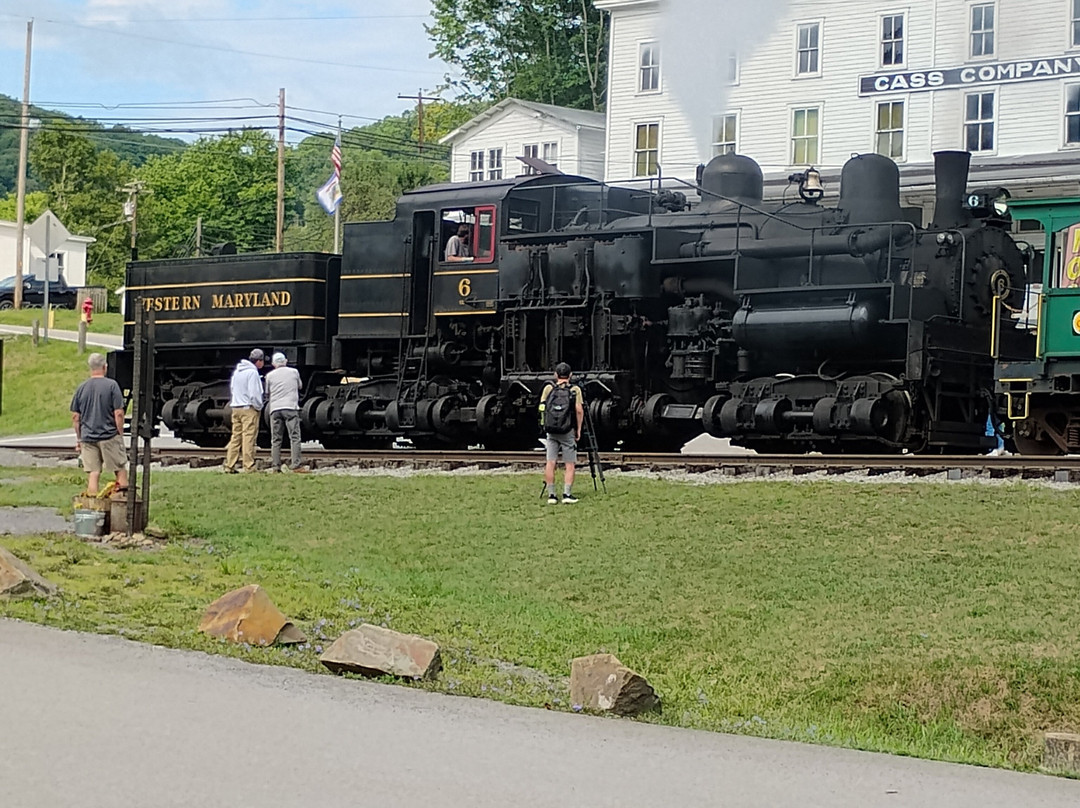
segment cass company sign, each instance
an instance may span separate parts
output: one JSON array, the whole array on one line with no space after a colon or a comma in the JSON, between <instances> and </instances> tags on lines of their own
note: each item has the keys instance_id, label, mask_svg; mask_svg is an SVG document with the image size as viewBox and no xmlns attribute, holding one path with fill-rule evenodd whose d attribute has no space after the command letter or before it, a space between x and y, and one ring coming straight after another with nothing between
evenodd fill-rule
<instances>
[{"instance_id":1,"label":"cass company sign","mask_svg":"<svg viewBox=\"0 0 1080 808\"><path fill-rule=\"evenodd\" d=\"M991 63L939 70L911 71L863 76L859 80L859 95L866 96L901 91L924 91L948 88L1031 81L1068 76L1080 76L1080 57L1071 56L1049 59L1038 59Z\"/></svg>"}]
</instances>

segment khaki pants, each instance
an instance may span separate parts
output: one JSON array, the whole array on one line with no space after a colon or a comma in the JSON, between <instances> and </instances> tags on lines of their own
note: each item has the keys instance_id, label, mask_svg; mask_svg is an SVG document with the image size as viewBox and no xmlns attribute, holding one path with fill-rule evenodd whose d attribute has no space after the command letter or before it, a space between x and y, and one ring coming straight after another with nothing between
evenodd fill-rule
<instances>
[{"instance_id":1,"label":"khaki pants","mask_svg":"<svg viewBox=\"0 0 1080 808\"><path fill-rule=\"evenodd\" d=\"M243 470L247 472L255 472L255 446L260 414L259 410L249 407L232 409L231 434L227 449L224 467L226 471L232 471L242 456Z\"/></svg>"}]
</instances>

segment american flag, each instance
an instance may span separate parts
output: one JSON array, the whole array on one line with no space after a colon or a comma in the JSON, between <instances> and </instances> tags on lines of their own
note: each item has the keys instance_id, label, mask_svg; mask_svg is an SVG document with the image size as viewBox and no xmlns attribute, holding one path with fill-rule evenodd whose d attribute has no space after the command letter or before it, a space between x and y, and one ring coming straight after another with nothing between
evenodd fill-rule
<instances>
[{"instance_id":1,"label":"american flag","mask_svg":"<svg viewBox=\"0 0 1080 808\"><path fill-rule=\"evenodd\" d=\"M340 145L340 134L336 139L331 151L331 161L334 167L334 174L340 179L342 155Z\"/></svg>"}]
</instances>

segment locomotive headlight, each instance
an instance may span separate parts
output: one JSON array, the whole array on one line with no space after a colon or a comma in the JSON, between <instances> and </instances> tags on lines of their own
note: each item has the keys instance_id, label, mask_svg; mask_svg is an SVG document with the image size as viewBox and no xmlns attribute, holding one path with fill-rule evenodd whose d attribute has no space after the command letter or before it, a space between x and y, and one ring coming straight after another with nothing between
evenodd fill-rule
<instances>
[{"instance_id":1,"label":"locomotive headlight","mask_svg":"<svg viewBox=\"0 0 1080 808\"><path fill-rule=\"evenodd\" d=\"M994 198L992 205L995 214L999 216L1004 216L1008 213L1009 207L1008 200L1011 196L1008 191L1004 189L1000 189L999 195Z\"/></svg>"}]
</instances>

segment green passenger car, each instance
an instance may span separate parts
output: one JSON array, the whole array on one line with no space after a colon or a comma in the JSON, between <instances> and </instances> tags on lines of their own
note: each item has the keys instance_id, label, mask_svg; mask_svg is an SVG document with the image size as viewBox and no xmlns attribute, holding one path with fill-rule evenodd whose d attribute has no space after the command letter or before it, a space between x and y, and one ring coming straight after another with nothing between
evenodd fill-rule
<instances>
[{"instance_id":1,"label":"green passenger car","mask_svg":"<svg viewBox=\"0 0 1080 808\"><path fill-rule=\"evenodd\" d=\"M996 319L997 329L1024 328L1034 332L1033 355L1020 361L997 360L995 371L996 388L1002 407L1006 431L1010 432L1017 451L1022 454L1052 455L1080 452L1080 198L1066 198L1050 201L1014 201L1011 206L1013 219L1020 224L1019 239L1030 233L1035 268L1024 311L1018 312L999 307Z\"/></svg>"}]
</instances>

